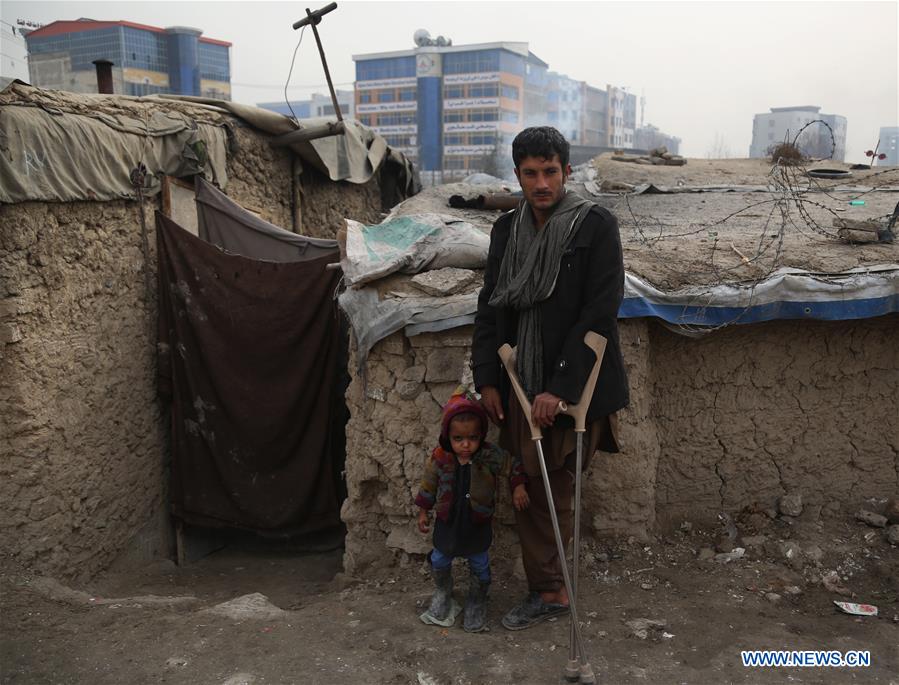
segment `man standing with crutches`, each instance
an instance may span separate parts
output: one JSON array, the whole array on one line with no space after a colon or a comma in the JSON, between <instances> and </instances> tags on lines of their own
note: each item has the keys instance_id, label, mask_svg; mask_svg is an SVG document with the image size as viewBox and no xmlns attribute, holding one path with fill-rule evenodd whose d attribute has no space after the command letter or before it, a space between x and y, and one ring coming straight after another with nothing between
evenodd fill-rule
<instances>
[{"instance_id":1,"label":"man standing with crutches","mask_svg":"<svg viewBox=\"0 0 899 685\"><path fill-rule=\"evenodd\" d=\"M576 441L573 420L560 414L560 403L578 403L597 356L583 341L589 330L607 339L599 375L587 413L583 443L584 469L596 449L618 452L613 430L614 413L628 403L627 381L618 338L617 313L622 298L624 274L617 221L611 213L564 189L569 172L569 145L558 131L547 126L523 130L512 143L513 162L524 198L517 209L500 217L493 228L483 289L479 297L472 351L474 379L490 418L502 427L501 442L506 449L521 456L530 479L528 487L530 506L515 513L530 594L503 617L503 625L510 630L524 629L569 611L570 596L565 586L544 479L529 423L515 398L497 352L504 343L516 347L516 372L531 404L531 423L540 428L550 491L564 544L573 536L573 498L576 469Z\"/></svg>"}]
</instances>

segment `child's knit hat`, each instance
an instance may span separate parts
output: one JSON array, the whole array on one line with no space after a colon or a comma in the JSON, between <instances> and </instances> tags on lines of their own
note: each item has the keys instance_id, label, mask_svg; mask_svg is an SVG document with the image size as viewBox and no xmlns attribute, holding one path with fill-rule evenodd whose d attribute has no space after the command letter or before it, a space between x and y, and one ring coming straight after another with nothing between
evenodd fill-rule
<instances>
[{"instance_id":1,"label":"child's knit hat","mask_svg":"<svg viewBox=\"0 0 899 685\"><path fill-rule=\"evenodd\" d=\"M464 413L471 413L479 418L482 442L486 438L488 427L488 416L481 404L468 393L460 393L452 396L444 406L439 444L444 450L451 451L451 445L449 439L449 429L450 423L455 416Z\"/></svg>"}]
</instances>

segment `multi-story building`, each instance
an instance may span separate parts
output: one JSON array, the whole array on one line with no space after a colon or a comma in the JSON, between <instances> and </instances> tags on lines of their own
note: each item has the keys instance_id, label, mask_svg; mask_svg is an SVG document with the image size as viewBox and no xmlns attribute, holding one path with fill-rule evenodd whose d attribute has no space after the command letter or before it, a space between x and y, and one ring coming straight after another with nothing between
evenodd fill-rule
<instances>
[{"instance_id":1,"label":"multi-story building","mask_svg":"<svg viewBox=\"0 0 899 685\"><path fill-rule=\"evenodd\" d=\"M899 127L881 127L879 137L880 143L878 147L878 154L882 153L886 155L885 159L877 162L878 165L885 166L899 166Z\"/></svg>"},{"instance_id":2,"label":"multi-story building","mask_svg":"<svg viewBox=\"0 0 899 685\"><path fill-rule=\"evenodd\" d=\"M325 117L335 117L335 111L330 94L313 93L309 99L303 100L291 100L289 107L286 101L282 101L263 103L257 103L258 107L277 112L288 116L293 115L299 119ZM355 100L354 91L337 89L335 93L343 118L355 118Z\"/></svg>"},{"instance_id":3,"label":"multi-story building","mask_svg":"<svg viewBox=\"0 0 899 685\"><path fill-rule=\"evenodd\" d=\"M549 65L535 56L524 42L502 42L456 46L442 38L432 41L424 30L416 33L416 49L353 56L356 66L356 118L385 137L389 144L415 160L423 174L423 182L449 180L482 170L500 176L511 172L511 140L526 126L551 125L559 129L574 146L581 148L634 148L637 97L624 89L609 86L604 90L548 70Z\"/></svg>"},{"instance_id":4,"label":"multi-story building","mask_svg":"<svg viewBox=\"0 0 899 685\"><path fill-rule=\"evenodd\" d=\"M623 88L607 85L607 90L608 103L606 120L607 128L607 143L609 147L625 149L634 147L634 136L636 127L637 97Z\"/></svg>"},{"instance_id":5,"label":"multi-story building","mask_svg":"<svg viewBox=\"0 0 899 685\"><path fill-rule=\"evenodd\" d=\"M580 141L581 145L596 147L601 146L609 147L608 116L608 91L584 83L582 100L584 108L584 113L582 117L582 135Z\"/></svg>"},{"instance_id":6,"label":"multi-story building","mask_svg":"<svg viewBox=\"0 0 899 685\"><path fill-rule=\"evenodd\" d=\"M793 107L771 108L769 113L755 114L753 122L753 134L749 155L753 158L763 158L769 156L773 147L782 142L795 142L805 155L815 158L831 158L837 161L843 161L845 154L846 128L847 124L845 116L829 114L821 114L819 106L797 106ZM817 120L825 122L833 135L822 125L807 126ZM801 130L803 135L796 139Z\"/></svg>"},{"instance_id":7,"label":"multi-story building","mask_svg":"<svg viewBox=\"0 0 899 685\"><path fill-rule=\"evenodd\" d=\"M525 124L525 101L545 104L546 64L529 52L527 43L500 42L465 46L455 46L422 40L415 49L353 56L356 66L356 117L386 138L389 144L411 157L423 172L439 172L443 179L459 177L491 167L497 160L509 158L509 147L514 136Z\"/></svg>"},{"instance_id":8,"label":"multi-story building","mask_svg":"<svg viewBox=\"0 0 899 685\"><path fill-rule=\"evenodd\" d=\"M161 28L125 21L98 21L90 19L79 19L72 21L56 21L26 34L31 84L42 87L79 92L97 92L97 79L94 61L103 59L112 62L114 92L127 95L143 95L157 93L170 93L200 96L231 100L230 67L230 42L204 37L199 29L184 27Z\"/></svg>"},{"instance_id":9,"label":"multi-story building","mask_svg":"<svg viewBox=\"0 0 899 685\"><path fill-rule=\"evenodd\" d=\"M583 134L584 105L583 92L585 83L554 72L549 72L547 80L547 90L546 123L554 127L562 133L570 143L576 145L580 144Z\"/></svg>"}]
</instances>

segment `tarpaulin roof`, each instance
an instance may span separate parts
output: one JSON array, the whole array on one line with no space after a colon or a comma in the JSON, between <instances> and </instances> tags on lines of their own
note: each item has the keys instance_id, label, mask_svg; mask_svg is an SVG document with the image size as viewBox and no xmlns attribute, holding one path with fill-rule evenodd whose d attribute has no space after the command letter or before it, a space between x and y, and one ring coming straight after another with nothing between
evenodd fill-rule
<instances>
[{"instance_id":1,"label":"tarpaulin roof","mask_svg":"<svg viewBox=\"0 0 899 685\"><path fill-rule=\"evenodd\" d=\"M849 245L812 232L795 229L782 238L756 213L739 209L760 200L744 198L745 187L726 193L727 186L716 186L711 192L664 195L646 194L613 198L620 221L626 271L624 300L619 312L619 318L654 317L684 333L709 331L722 326L785 319L852 320L899 312L899 246L892 244ZM361 357L379 340L403 328L407 335L444 330L472 323L477 305L477 289L440 298L421 291L409 279L393 275L389 285L377 281L343 292L339 302L353 324ZM380 226L387 228L399 218L413 219L431 211L454 216L486 232L500 213L468 209L456 210L446 206L450 195L484 193L483 187L455 184L427 189L396 207ZM898 195L886 189L866 195L865 212L887 212ZM415 264L420 246L410 241L402 255L393 251L384 256L384 262ZM365 250L365 268L377 274L377 251ZM855 196L843 188L830 191L837 200ZM770 269L770 258L779 251L784 265ZM823 208L815 207L819 222L830 216ZM738 213L727 225L714 220ZM439 244L441 236L430 233L427 240ZM379 227L365 227L373 240ZM741 255L760 256L748 264ZM608 207L609 199L593 197Z\"/></svg>"},{"instance_id":2,"label":"tarpaulin roof","mask_svg":"<svg viewBox=\"0 0 899 685\"><path fill-rule=\"evenodd\" d=\"M0 93L0 173L5 181L0 187L0 202L96 200L112 200L135 196L128 173L142 160L152 175L186 176L200 173L223 189L227 186L226 163L229 150L228 128L239 118L262 133L275 136L322 123L325 119L302 120L299 124L281 114L246 105L219 100L181 96L136 96L80 94L36 88L15 80ZM346 120L345 134L290 145L288 149L332 180L366 184L385 163L398 178L403 198L419 190L417 178L407 157L389 147L382 137L355 121ZM158 184L145 189L145 195L158 191Z\"/></svg>"}]
</instances>

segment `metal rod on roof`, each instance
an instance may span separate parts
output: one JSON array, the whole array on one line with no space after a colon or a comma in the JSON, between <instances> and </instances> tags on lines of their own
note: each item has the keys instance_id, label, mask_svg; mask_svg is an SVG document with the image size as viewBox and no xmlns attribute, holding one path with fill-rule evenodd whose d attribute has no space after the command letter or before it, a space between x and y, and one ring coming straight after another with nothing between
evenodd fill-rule
<instances>
[{"instance_id":1,"label":"metal rod on roof","mask_svg":"<svg viewBox=\"0 0 899 685\"><path fill-rule=\"evenodd\" d=\"M311 25L318 48L331 97L338 123L342 122L343 118L329 71L325 55L318 31L316 27L321 21L323 16L337 8L337 3L333 2L318 10L312 11L308 8L306 8L307 17L298 21L293 24L294 31L306 25Z\"/></svg>"}]
</instances>

